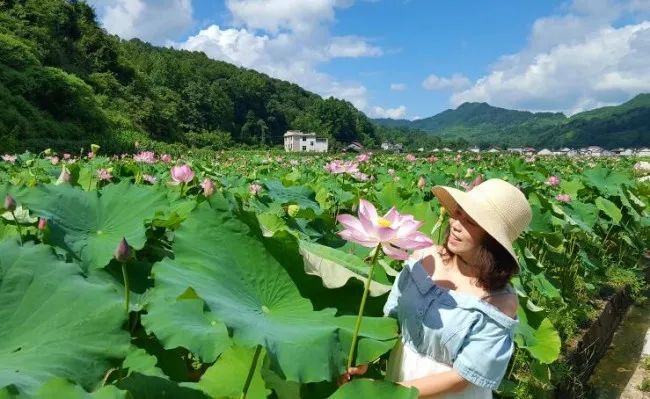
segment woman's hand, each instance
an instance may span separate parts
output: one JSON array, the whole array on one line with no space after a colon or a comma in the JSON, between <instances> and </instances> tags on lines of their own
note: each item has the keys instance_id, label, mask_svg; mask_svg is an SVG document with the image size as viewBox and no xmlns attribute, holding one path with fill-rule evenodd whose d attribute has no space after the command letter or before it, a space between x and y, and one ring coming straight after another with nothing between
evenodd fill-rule
<instances>
[{"instance_id":1,"label":"woman's hand","mask_svg":"<svg viewBox=\"0 0 650 399\"><path fill-rule=\"evenodd\" d=\"M368 364L363 364L357 366L348 368L347 372L346 372L338 378L337 382L339 386L343 385L351 380L352 376L357 375L362 375L366 373L368 369Z\"/></svg>"}]
</instances>

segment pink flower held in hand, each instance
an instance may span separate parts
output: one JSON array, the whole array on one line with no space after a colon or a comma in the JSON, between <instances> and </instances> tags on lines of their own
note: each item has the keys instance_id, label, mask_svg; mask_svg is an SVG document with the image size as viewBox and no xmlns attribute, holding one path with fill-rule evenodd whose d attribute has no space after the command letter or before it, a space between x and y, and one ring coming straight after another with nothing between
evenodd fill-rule
<instances>
[{"instance_id":1,"label":"pink flower held in hand","mask_svg":"<svg viewBox=\"0 0 650 399\"><path fill-rule=\"evenodd\" d=\"M203 193L205 197L209 197L210 196L214 193L215 189L215 185L214 184L210 179L206 178L202 181L201 186L203 189Z\"/></svg>"},{"instance_id":2,"label":"pink flower held in hand","mask_svg":"<svg viewBox=\"0 0 650 399\"><path fill-rule=\"evenodd\" d=\"M412 215L401 215L393 206L382 218L378 215L375 207L369 202L362 199L359 206L358 218L347 214L339 215L336 220L346 228L338 234L345 239L359 244L366 247L373 248L380 245L385 254L395 259L404 260L408 258L407 250L412 250L424 248L433 245L433 241L417 230L423 223L414 219Z\"/></svg>"},{"instance_id":3,"label":"pink flower held in hand","mask_svg":"<svg viewBox=\"0 0 650 399\"><path fill-rule=\"evenodd\" d=\"M556 186L560 184L560 180L559 177L555 176L550 176L547 181L547 185L548 184L552 186Z\"/></svg>"},{"instance_id":4,"label":"pink flower held in hand","mask_svg":"<svg viewBox=\"0 0 650 399\"><path fill-rule=\"evenodd\" d=\"M557 201L565 203L569 203L571 200L571 199L570 195L566 194L558 194L555 198Z\"/></svg>"},{"instance_id":5,"label":"pink flower held in hand","mask_svg":"<svg viewBox=\"0 0 650 399\"><path fill-rule=\"evenodd\" d=\"M189 165L185 164L180 166L176 166L171 169L171 176L176 184L183 183L187 183L193 180L194 174L192 170Z\"/></svg>"}]
</instances>

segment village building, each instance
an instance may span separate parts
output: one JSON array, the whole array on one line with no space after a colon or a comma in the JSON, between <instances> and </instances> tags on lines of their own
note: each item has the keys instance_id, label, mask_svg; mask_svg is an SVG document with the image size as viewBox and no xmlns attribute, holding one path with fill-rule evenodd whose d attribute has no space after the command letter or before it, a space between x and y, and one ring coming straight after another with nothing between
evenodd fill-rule
<instances>
[{"instance_id":1,"label":"village building","mask_svg":"<svg viewBox=\"0 0 650 399\"><path fill-rule=\"evenodd\" d=\"M284 147L286 152L328 152L328 138L320 138L316 136L316 133L306 133L298 131L287 131L284 135Z\"/></svg>"}]
</instances>

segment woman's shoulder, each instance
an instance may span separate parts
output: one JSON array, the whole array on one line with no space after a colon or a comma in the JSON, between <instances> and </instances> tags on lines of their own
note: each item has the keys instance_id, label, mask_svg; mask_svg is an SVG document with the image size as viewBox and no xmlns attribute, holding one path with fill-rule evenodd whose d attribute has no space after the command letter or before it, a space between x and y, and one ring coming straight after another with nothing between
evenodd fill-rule
<instances>
[{"instance_id":1,"label":"woman's shoulder","mask_svg":"<svg viewBox=\"0 0 650 399\"><path fill-rule=\"evenodd\" d=\"M490 296L484 300L495 307L504 314L511 318L515 318L517 314L519 304L518 297L514 292L506 292L500 295Z\"/></svg>"}]
</instances>

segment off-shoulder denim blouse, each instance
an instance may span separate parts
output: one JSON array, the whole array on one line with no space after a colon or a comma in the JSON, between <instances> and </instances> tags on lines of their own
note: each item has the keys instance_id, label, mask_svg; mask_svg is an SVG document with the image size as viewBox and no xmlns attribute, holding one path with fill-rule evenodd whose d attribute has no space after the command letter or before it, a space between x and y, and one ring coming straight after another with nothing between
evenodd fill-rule
<instances>
[{"instance_id":1,"label":"off-shoulder denim blouse","mask_svg":"<svg viewBox=\"0 0 650 399\"><path fill-rule=\"evenodd\" d=\"M395 280L384 309L385 316L397 317L400 325L403 342L422 355L429 357L436 361L453 367L460 375L473 384L494 390L498 387L505 373L514 348L514 329L518 321L509 317L494 306L474 296L454 291L438 285L431 278L420 261L408 260Z\"/></svg>"}]
</instances>

